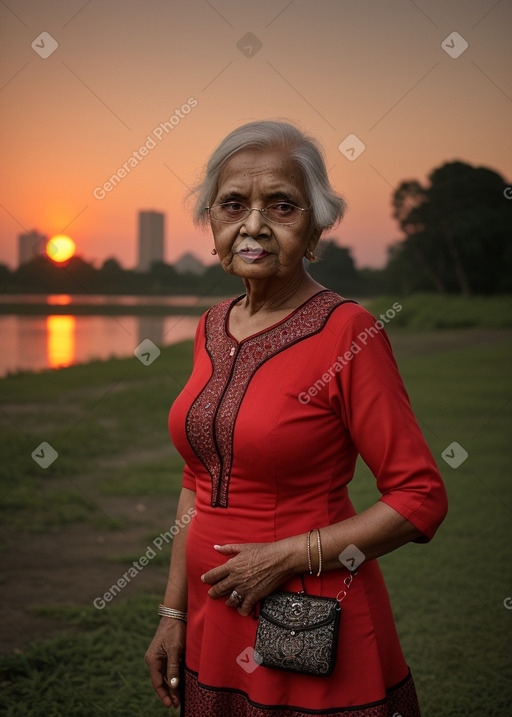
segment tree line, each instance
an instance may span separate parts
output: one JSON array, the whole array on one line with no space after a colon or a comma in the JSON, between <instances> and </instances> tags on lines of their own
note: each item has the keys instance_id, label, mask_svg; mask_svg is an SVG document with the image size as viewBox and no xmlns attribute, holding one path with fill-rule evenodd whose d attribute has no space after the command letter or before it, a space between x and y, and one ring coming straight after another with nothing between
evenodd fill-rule
<instances>
[{"instance_id":1,"label":"tree line","mask_svg":"<svg viewBox=\"0 0 512 717\"><path fill-rule=\"evenodd\" d=\"M318 282L346 296L369 296L384 293L403 295L416 291L437 292L441 294L484 295L512 292L512 189L498 173L486 167L475 167L459 161L444 164L430 172L427 186L414 179L402 182L392 195L392 211L401 235L389 248L386 266L382 269L356 268L350 248L339 246L335 239L327 238L319 244L320 261L309 266L310 273ZM115 258L107 259L99 269L75 256L64 266L58 266L45 256L38 256L14 271L0 264L0 286L5 293L58 293L231 295L244 292L240 278L227 275L219 265L209 266L202 275L178 273L172 265L157 262L146 273L123 269Z\"/></svg>"}]
</instances>

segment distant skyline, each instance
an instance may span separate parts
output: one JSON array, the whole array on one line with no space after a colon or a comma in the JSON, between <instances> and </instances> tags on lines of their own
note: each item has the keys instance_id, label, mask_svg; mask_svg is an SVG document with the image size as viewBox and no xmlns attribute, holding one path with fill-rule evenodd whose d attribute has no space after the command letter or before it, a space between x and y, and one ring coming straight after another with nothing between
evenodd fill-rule
<instances>
[{"instance_id":1,"label":"distant skyline","mask_svg":"<svg viewBox=\"0 0 512 717\"><path fill-rule=\"evenodd\" d=\"M31 260L38 254L44 253L47 241L47 237L34 231L29 232L19 234L17 241L18 252L17 261L17 267Z\"/></svg>"},{"instance_id":2,"label":"distant skyline","mask_svg":"<svg viewBox=\"0 0 512 717\"><path fill-rule=\"evenodd\" d=\"M5 178L0 204L0 263L17 266L17 235L35 230L46 237L65 232L76 242L78 256L97 265L114 256L126 269L137 266L138 211L146 209L166 214L166 262L173 263L186 252L192 252L206 263L212 263L210 233L194 228L185 199L213 148L227 133L244 122L266 118L288 118L318 138L324 148L331 181L347 200L349 211L341 225L326 235L350 248L358 267L384 265L387 247L401 237L391 214L392 191L405 178L425 182L429 171L446 162L458 160L496 170L511 183L512 147L509 138L512 106L510 28L512 24L512 3L508 0L403 0L350 2L342 0L261 0L257 3L222 0L135 1L51 0L47 2L0 0L0 20L3 56L0 74L2 161Z\"/></svg>"},{"instance_id":3,"label":"distant skyline","mask_svg":"<svg viewBox=\"0 0 512 717\"><path fill-rule=\"evenodd\" d=\"M162 262L164 259L165 235L165 216L163 213L145 210L139 212L138 253L137 271L149 271L153 262Z\"/></svg>"}]
</instances>

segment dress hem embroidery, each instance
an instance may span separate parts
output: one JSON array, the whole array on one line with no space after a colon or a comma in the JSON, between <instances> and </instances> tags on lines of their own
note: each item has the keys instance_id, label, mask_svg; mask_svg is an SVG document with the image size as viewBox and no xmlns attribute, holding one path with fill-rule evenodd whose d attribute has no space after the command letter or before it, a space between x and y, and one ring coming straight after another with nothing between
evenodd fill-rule
<instances>
[{"instance_id":1,"label":"dress hem embroidery","mask_svg":"<svg viewBox=\"0 0 512 717\"><path fill-rule=\"evenodd\" d=\"M186 667L184 671L185 683L182 698L183 713L185 717L196 717L207 713L211 717L309 717L317 715L327 715L331 717L393 717L397 715L401 717L421 717L414 682L410 672L403 680L386 691L386 696L383 700L362 705L314 710L298 706L284 705L265 705L252 701L244 691L233 688L220 688L205 685L199 682L197 673Z\"/></svg>"}]
</instances>

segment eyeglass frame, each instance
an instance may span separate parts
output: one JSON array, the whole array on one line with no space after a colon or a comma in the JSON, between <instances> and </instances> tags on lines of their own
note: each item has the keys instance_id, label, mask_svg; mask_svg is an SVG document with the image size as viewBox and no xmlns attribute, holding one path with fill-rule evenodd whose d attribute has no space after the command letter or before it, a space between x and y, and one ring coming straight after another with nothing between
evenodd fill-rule
<instances>
[{"instance_id":1,"label":"eyeglass frame","mask_svg":"<svg viewBox=\"0 0 512 717\"><path fill-rule=\"evenodd\" d=\"M210 218L217 222L234 224L245 221L249 216L252 211L257 211L270 223L282 226L288 226L296 224L302 217L304 212L310 211L312 209L312 205L306 208L302 208L290 202L285 201L275 202L263 208L254 208L243 207L248 211L243 218L234 220L224 220L213 217L212 216L210 211L216 207L231 203L232 202L224 202L214 205L205 207L205 210L208 211ZM287 204L300 210L301 212L297 219L291 222L279 222L272 220L264 213L268 206L273 206L276 204Z\"/></svg>"}]
</instances>

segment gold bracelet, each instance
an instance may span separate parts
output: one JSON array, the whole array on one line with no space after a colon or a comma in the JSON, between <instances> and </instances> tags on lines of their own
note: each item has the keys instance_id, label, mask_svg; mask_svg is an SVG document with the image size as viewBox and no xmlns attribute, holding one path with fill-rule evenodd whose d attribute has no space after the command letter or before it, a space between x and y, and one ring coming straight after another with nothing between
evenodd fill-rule
<instances>
[{"instance_id":1,"label":"gold bracelet","mask_svg":"<svg viewBox=\"0 0 512 717\"><path fill-rule=\"evenodd\" d=\"M318 571L316 577L320 577L322 570L322 551L321 546L320 529L316 529L317 535L318 554L319 562Z\"/></svg>"},{"instance_id":2,"label":"gold bracelet","mask_svg":"<svg viewBox=\"0 0 512 717\"><path fill-rule=\"evenodd\" d=\"M310 530L308 533L307 538L307 545L308 561L309 575L313 575L312 563L311 552L311 535L313 531L314 530Z\"/></svg>"},{"instance_id":3,"label":"gold bracelet","mask_svg":"<svg viewBox=\"0 0 512 717\"><path fill-rule=\"evenodd\" d=\"M158 615L165 617L181 620L187 623L187 613L182 611L176 610L172 608L169 608L163 605L159 605L158 611Z\"/></svg>"}]
</instances>

